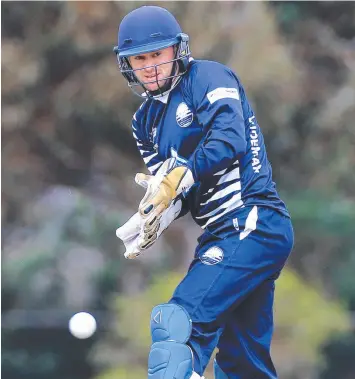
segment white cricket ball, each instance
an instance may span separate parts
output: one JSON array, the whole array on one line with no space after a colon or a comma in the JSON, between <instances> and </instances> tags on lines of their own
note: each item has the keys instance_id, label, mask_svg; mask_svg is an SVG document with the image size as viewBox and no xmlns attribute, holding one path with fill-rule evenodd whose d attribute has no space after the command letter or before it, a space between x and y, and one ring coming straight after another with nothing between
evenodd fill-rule
<instances>
[{"instance_id":1,"label":"white cricket ball","mask_svg":"<svg viewBox=\"0 0 355 379\"><path fill-rule=\"evenodd\" d=\"M95 333L97 326L96 320L91 314L84 312L79 312L72 316L69 321L69 330L73 336L79 339L85 339L91 337Z\"/></svg>"}]
</instances>

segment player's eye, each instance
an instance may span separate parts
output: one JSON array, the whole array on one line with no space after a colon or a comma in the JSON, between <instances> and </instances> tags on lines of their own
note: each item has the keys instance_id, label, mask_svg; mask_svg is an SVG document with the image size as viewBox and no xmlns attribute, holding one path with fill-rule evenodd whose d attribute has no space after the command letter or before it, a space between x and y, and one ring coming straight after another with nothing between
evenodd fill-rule
<instances>
[{"instance_id":1,"label":"player's eye","mask_svg":"<svg viewBox=\"0 0 355 379\"><path fill-rule=\"evenodd\" d=\"M153 57L157 57L161 55L161 53L159 50L157 53L156 51L153 55Z\"/></svg>"}]
</instances>

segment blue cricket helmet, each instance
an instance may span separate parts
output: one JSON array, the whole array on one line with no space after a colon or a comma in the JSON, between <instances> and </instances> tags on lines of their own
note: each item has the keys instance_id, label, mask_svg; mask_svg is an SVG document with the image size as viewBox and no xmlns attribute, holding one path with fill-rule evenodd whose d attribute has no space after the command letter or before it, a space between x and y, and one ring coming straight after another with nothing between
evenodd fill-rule
<instances>
[{"instance_id":1,"label":"blue cricket helmet","mask_svg":"<svg viewBox=\"0 0 355 379\"><path fill-rule=\"evenodd\" d=\"M118 37L118 48L120 57L126 57L163 49L180 42L178 36L182 31L180 26L172 14L165 9L155 6L144 6L134 10L123 18L119 28Z\"/></svg>"},{"instance_id":2,"label":"blue cricket helmet","mask_svg":"<svg viewBox=\"0 0 355 379\"><path fill-rule=\"evenodd\" d=\"M135 93L139 95L132 86L141 86L147 97L151 95L144 87L144 83L139 82L129 62L128 57L164 49L171 46L177 46L174 60L168 62L174 62L174 69L170 76L164 79L170 79L167 85L158 92L161 94L166 93L174 87L177 83L175 79L180 77L186 72L189 61L190 54L189 45L189 36L183 33L179 24L175 18L170 12L163 8L155 6L143 6L132 11L124 17L119 27L118 36L118 45L114 49L122 75L126 78L129 86Z\"/></svg>"}]
</instances>

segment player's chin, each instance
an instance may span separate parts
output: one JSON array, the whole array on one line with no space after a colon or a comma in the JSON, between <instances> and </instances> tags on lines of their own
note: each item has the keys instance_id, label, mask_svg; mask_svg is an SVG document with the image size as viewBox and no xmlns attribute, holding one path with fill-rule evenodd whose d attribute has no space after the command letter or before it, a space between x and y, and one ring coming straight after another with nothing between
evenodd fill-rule
<instances>
[{"instance_id":1,"label":"player's chin","mask_svg":"<svg viewBox=\"0 0 355 379\"><path fill-rule=\"evenodd\" d=\"M159 83L154 82L156 83L145 84L145 88L149 91L156 91L163 87L165 83L165 79L164 81L159 81Z\"/></svg>"},{"instance_id":2,"label":"player's chin","mask_svg":"<svg viewBox=\"0 0 355 379\"><path fill-rule=\"evenodd\" d=\"M147 90L150 91L155 91L159 88L157 84L155 83L151 84L146 84L144 85Z\"/></svg>"}]
</instances>

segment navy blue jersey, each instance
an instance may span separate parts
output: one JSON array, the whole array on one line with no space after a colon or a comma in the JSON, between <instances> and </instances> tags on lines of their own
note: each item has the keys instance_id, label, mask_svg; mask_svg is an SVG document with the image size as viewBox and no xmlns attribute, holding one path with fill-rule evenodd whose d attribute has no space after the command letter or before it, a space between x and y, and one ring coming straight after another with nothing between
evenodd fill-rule
<instances>
[{"instance_id":1,"label":"navy blue jersey","mask_svg":"<svg viewBox=\"0 0 355 379\"><path fill-rule=\"evenodd\" d=\"M154 175L165 160L175 156L179 162L186 165L191 169L196 183L185 197L184 205L190 212L195 221L203 228L230 217L236 217L243 207L257 205L272 208L287 216L287 209L279 197L272 179L272 171L267 156L263 137L256 118L247 98L243 87L238 78L230 68L216 62L200 60L191 60L187 74L183 75L179 83L167 96L146 99L134 115L132 126L138 148L149 171Z\"/></svg>"}]
</instances>

